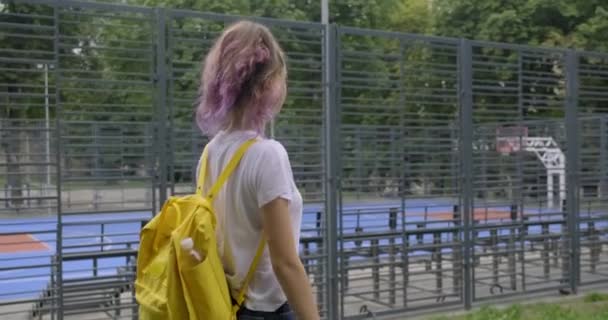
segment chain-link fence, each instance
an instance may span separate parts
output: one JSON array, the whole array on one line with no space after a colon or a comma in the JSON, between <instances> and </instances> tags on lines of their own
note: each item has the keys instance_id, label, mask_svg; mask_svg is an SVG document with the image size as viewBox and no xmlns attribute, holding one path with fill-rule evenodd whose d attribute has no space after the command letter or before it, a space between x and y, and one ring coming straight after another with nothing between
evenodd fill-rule
<instances>
[{"instance_id":1,"label":"chain-link fence","mask_svg":"<svg viewBox=\"0 0 608 320\"><path fill-rule=\"evenodd\" d=\"M269 126L267 134L285 144L305 203L300 252L323 316L329 319L370 317L456 306L468 307L517 295L577 291L580 286L608 281L606 248L608 213L608 55L596 53L394 33L301 22L248 17L269 26L288 55L289 97L279 117ZM133 281L139 230L169 195L192 193L196 164L205 142L192 119L203 56L224 27L241 17L188 11L62 0L19 0L2 2L0 28L0 319L45 318L136 318Z\"/></svg>"}]
</instances>

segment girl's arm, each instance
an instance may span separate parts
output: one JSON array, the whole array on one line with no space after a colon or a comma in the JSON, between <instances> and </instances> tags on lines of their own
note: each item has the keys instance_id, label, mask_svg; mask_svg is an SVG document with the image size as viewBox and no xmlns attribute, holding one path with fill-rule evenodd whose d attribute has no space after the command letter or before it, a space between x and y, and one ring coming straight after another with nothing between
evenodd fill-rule
<instances>
[{"instance_id":1,"label":"girl's arm","mask_svg":"<svg viewBox=\"0 0 608 320\"><path fill-rule=\"evenodd\" d=\"M272 266L274 271L283 290L286 295L290 305L294 310L299 320L319 320L319 315L318 310L313 298L312 290L309 281L299 257L292 230L291 220L288 208L288 201L281 198L277 198L262 207L262 212L263 228L268 244Z\"/></svg>"}]
</instances>

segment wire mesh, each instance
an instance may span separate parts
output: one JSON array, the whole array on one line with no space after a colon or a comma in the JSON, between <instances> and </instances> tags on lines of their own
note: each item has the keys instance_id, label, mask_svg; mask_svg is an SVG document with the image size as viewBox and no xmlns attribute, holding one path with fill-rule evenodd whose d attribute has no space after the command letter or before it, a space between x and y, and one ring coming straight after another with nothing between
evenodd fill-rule
<instances>
[{"instance_id":1,"label":"wire mesh","mask_svg":"<svg viewBox=\"0 0 608 320\"><path fill-rule=\"evenodd\" d=\"M354 29L340 28L338 73L339 91L341 187L340 270L343 313L345 317L369 313L379 313L458 303L461 299L461 282L456 280L462 271L460 243L461 222L459 209L458 152L458 86L457 43L453 41L441 41L430 38L419 40L392 34L377 35Z\"/></svg>"},{"instance_id":2,"label":"wire mesh","mask_svg":"<svg viewBox=\"0 0 608 320\"><path fill-rule=\"evenodd\" d=\"M474 300L482 300L537 290L546 290L568 285L569 255L568 235L565 229L566 217L564 206L566 191L564 154L566 150L564 125L565 93L564 57L561 51L520 48L482 43L474 43L473 48L473 119L475 123L474 142L478 144L473 154L474 194L475 207L483 209L484 213L474 219L473 238L473 258ZM497 128L521 127L526 128L527 134L513 137L520 140L521 148L519 152L504 154L498 152L496 144ZM557 157L555 163L547 164L544 157L551 155Z\"/></svg>"},{"instance_id":3,"label":"wire mesh","mask_svg":"<svg viewBox=\"0 0 608 320\"><path fill-rule=\"evenodd\" d=\"M608 169L607 164L608 154L608 108L606 104L608 97L602 88L608 85L608 59L605 55L583 54L579 56L579 67L578 71L579 83L579 98L578 102L579 118L578 122L581 142L579 157L580 169L578 173L579 185L579 208L580 219L578 232L580 239L580 282L585 283L596 283L605 281L607 277L605 247L607 220L606 212L608 207Z\"/></svg>"},{"instance_id":4,"label":"wire mesh","mask_svg":"<svg viewBox=\"0 0 608 320\"><path fill-rule=\"evenodd\" d=\"M153 74L155 67L155 56L154 29L155 21L149 11L139 12L122 12L101 9L85 8L78 10L59 7L58 12L58 73L61 89L62 150L64 156L62 213L134 211L151 209L152 198L151 189L152 183L154 125Z\"/></svg>"},{"instance_id":5,"label":"wire mesh","mask_svg":"<svg viewBox=\"0 0 608 320\"><path fill-rule=\"evenodd\" d=\"M57 230L54 221L59 203L57 189L56 126L53 120L56 112L56 82L53 69L55 63L54 28L55 22L53 8L46 6L36 7L18 4L8 4L12 10L0 12L1 43L0 52L0 286L0 319L16 319L27 318L32 304L40 298L52 309L56 304L56 296L41 296L37 286L48 283L50 271L55 265L52 256L56 241ZM29 220L34 216L45 217L41 219ZM18 255L7 254L15 251L22 252Z\"/></svg>"},{"instance_id":6,"label":"wire mesh","mask_svg":"<svg viewBox=\"0 0 608 320\"><path fill-rule=\"evenodd\" d=\"M157 121L153 96L156 67L156 37L153 31L157 21L151 9L132 8L128 11L113 5L73 6L66 4L56 6L56 74L60 95L58 115L60 127L61 177L61 200L58 235L62 238L55 259L58 267L52 270L51 278L58 283L58 317L78 318L84 315L99 318L114 318L131 317L136 311L133 282L136 251L141 226L150 216L155 204L154 188L156 159L155 138ZM46 304L38 304L32 312L44 317Z\"/></svg>"}]
</instances>

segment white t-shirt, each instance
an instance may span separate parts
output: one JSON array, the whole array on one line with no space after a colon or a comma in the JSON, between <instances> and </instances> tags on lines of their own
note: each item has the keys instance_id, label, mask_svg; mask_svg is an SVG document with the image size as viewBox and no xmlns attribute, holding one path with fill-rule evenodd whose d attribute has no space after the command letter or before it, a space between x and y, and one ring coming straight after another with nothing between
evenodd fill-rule
<instances>
[{"instance_id":1,"label":"white t-shirt","mask_svg":"<svg viewBox=\"0 0 608 320\"><path fill-rule=\"evenodd\" d=\"M261 237L262 225L260 207L279 197L289 200L289 210L296 247L299 243L302 214L302 198L295 184L289 159L285 148L276 140L258 138L258 141L246 152L237 168L216 197L213 203L218 220L217 236L220 256L234 297L238 291L252 261ZM264 311L274 311L287 301L272 268L267 246L248 289L245 305L249 310ZM209 143L207 174L204 190L208 191L242 143L257 136L257 132L249 131L219 132Z\"/></svg>"}]
</instances>

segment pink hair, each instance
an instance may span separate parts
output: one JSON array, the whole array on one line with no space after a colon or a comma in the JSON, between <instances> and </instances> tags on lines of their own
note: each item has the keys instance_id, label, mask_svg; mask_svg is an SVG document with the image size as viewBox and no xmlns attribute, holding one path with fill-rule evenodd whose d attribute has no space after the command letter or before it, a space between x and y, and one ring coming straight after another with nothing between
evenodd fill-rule
<instances>
[{"instance_id":1,"label":"pink hair","mask_svg":"<svg viewBox=\"0 0 608 320\"><path fill-rule=\"evenodd\" d=\"M234 128L252 130L263 133L266 125L276 114L285 100L286 90L286 71L283 52L270 32L266 27L256 23L243 21L236 24L227 29L216 42L206 58L203 70L196 114L196 120L199 127L204 134L213 135L224 129Z\"/></svg>"}]
</instances>

